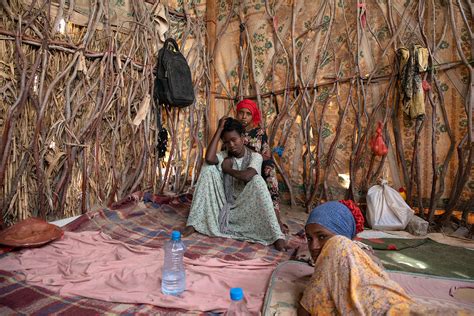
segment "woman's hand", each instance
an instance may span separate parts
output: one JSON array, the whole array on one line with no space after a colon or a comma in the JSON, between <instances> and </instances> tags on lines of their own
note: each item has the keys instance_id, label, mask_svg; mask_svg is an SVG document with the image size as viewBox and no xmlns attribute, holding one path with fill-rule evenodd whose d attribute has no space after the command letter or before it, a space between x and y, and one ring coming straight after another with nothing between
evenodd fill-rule
<instances>
[{"instance_id":1,"label":"woman's hand","mask_svg":"<svg viewBox=\"0 0 474 316\"><path fill-rule=\"evenodd\" d=\"M221 165L223 173L229 173L233 166L233 159L230 157L226 157L223 161Z\"/></svg>"},{"instance_id":2,"label":"woman's hand","mask_svg":"<svg viewBox=\"0 0 474 316\"><path fill-rule=\"evenodd\" d=\"M226 116L222 116L224 117L221 117L218 123L218 130L222 131L224 129L224 125L227 120L230 117Z\"/></svg>"},{"instance_id":3,"label":"woman's hand","mask_svg":"<svg viewBox=\"0 0 474 316\"><path fill-rule=\"evenodd\" d=\"M228 118L227 116L223 116L219 121L218 123L218 127L214 134L214 135L211 140L206 151L205 159L208 164L212 165L216 165L218 164L217 153L217 148L224 126L225 123Z\"/></svg>"}]
</instances>

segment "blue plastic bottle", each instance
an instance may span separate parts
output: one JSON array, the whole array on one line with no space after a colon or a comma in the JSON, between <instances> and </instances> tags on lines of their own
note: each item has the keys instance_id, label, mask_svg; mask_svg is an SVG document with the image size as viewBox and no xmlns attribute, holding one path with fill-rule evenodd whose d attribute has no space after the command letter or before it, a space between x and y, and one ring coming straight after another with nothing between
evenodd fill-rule
<instances>
[{"instance_id":1,"label":"blue plastic bottle","mask_svg":"<svg viewBox=\"0 0 474 316\"><path fill-rule=\"evenodd\" d=\"M240 288L231 288L230 293L230 295L232 302L229 307L225 315L228 316L243 316L250 315L250 313L246 306L246 305L243 299L244 298L244 294L242 289Z\"/></svg>"},{"instance_id":2,"label":"blue plastic bottle","mask_svg":"<svg viewBox=\"0 0 474 316\"><path fill-rule=\"evenodd\" d=\"M183 261L183 257L185 250L185 246L181 239L181 235L179 231L173 231L171 235L171 239L165 244L164 248L165 252L164 257L164 262L162 272L162 294L179 296L185 290L186 282L185 268Z\"/></svg>"}]
</instances>

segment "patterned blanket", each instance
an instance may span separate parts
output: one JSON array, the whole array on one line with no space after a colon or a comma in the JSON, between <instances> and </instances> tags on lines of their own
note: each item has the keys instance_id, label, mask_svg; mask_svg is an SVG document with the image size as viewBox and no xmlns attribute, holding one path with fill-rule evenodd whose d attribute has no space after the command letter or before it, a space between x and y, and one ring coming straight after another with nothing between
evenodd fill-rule
<instances>
[{"instance_id":1,"label":"patterned blanket","mask_svg":"<svg viewBox=\"0 0 474 316\"><path fill-rule=\"evenodd\" d=\"M69 231L101 231L118 240L132 244L137 244L150 247L162 247L173 229L180 229L184 227L189 210L192 196L186 195L172 198L147 194L134 194L109 208L87 213L67 225L63 229ZM63 314L95 315L104 313L121 314L150 314L171 315L187 313L183 311L165 309L150 305L120 304L84 298L75 296L71 297L60 296L46 289L29 285L16 279L11 273L4 271L0 270L0 315L19 314L36 314L40 315ZM244 260L258 258L277 263L288 259L292 253L279 252L271 247L223 238L211 238L197 233L184 239L187 249L186 257L195 258L203 255L216 257L228 260ZM290 237L289 242L290 247L297 248L304 241L297 237ZM290 222L290 229L297 232L299 224ZM8 253L0 256L12 255Z\"/></svg>"},{"instance_id":2,"label":"patterned blanket","mask_svg":"<svg viewBox=\"0 0 474 316\"><path fill-rule=\"evenodd\" d=\"M455 278L447 278L395 271L387 271L392 279L399 283L414 300L419 303L446 308L463 309L467 315L471 315L474 311L474 302L473 297L474 281ZM305 263L291 260L280 263L273 273L267 291L263 311L263 315L277 315L296 316L298 305L304 290L312 275L314 268ZM467 295L456 295L456 292L462 290L468 290Z\"/></svg>"}]
</instances>

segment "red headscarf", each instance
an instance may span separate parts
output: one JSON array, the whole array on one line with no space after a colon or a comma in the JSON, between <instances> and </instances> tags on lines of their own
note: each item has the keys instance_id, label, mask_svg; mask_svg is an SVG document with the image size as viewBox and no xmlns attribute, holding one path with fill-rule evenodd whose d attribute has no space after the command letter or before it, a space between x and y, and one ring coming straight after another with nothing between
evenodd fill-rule
<instances>
[{"instance_id":1,"label":"red headscarf","mask_svg":"<svg viewBox=\"0 0 474 316\"><path fill-rule=\"evenodd\" d=\"M260 124L261 120L261 116L260 112L256 103L248 99L244 99L238 103L237 106L237 113L240 109L244 108L247 109L251 112L252 116L252 121L254 125L254 126L258 126Z\"/></svg>"},{"instance_id":2,"label":"red headscarf","mask_svg":"<svg viewBox=\"0 0 474 316\"><path fill-rule=\"evenodd\" d=\"M356 233L362 232L364 229L364 223L365 221L362 213L360 209L356 203L352 200L339 200L339 202L343 204L349 209L353 216L355 221L356 227Z\"/></svg>"}]
</instances>

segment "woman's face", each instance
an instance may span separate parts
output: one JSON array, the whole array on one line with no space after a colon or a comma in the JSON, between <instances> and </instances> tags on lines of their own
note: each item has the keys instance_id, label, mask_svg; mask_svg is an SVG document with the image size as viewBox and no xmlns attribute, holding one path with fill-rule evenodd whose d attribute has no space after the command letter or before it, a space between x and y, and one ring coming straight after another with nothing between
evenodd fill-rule
<instances>
[{"instance_id":1,"label":"woman's face","mask_svg":"<svg viewBox=\"0 0 474 316\"><path fill-rule=\"evenodd\" d=\"M243 156L244 142L242 136L240 135L235 131L227 131L229 132L225 132L222 136L222 141L230 156L239 157Z\"/></svg>"},{"instance_id":2,"label":"woman's face","mask_svg":"<svg viewBox=\"0 0 474 316\"><path fill-rule=\"evenodd\" d=\"M309 251L315 263L325 244L331 237L336 235L330 231L323 226L316 224L312 223L305 226L305 229L308 246Z\"/></svg>"},{"instance_id":3,"label":"woman's face","mask_svg":"<svg viewBox=\"0 0 474 316\"><path fill-rule=\"evenodd\" d=\"M246 128L252 125L252 114L250 110L246 108L241 108L237 113L237 119L241 122L245 129Z\"/></svg>"}]
</instances>

